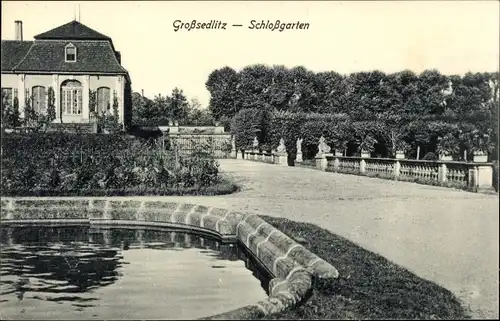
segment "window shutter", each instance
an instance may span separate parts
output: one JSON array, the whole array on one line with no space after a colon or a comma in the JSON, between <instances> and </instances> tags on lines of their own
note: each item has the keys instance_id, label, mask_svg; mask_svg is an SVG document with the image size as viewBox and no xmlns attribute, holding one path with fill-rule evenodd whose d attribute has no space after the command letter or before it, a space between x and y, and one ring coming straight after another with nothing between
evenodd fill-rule
<instances>
[{"instance_id":1,"label":"window shutter","mask_svg":"<svg viewBox=\"0 0 500 321\"><path fill-rule=\"evenodd\" d=\"M48 89L47 91L45 87L43 87L44 89L44 106L43 106L44 108L44 112L47 112L48 110L48 103L49 105L48 98Z\"/></svg>"},{"instance_id":2,"label":"window shutter","mask_svg":"<svg viewBox=\"0 0 500 321\"><path fill-rule=\"evenodd\" d=\"M106 87L104 97L104 101L103 103L106 109L108 108L110 100L110 90L111 89L107 88Z\"/></svg>"},{"instance_id":3,"label":"window shutter","mask_svg":"<svg viewBox=\"0 0 500 321\"><path fill-rule=\"evenodd\" d=\"M104 110L103 105L103 92L102 88L98 88L97 93L97 109L98 113L100 113Z\"/></svg>"},{"instance_id":4,"label":"window shutter","mask_svg":"<svg viewBox=\"0 0 500 321\"><path fill-rule=\"evenodd\" d=\"M18 90L19 89L15 88L13 90L12 101L11 99L12 105L13 107L14 105L14 101L18 96Z\"/></svg>"},{"instance_id":5,"label":"window shutter","mask_svg":"<svg viewBox=\"0 0 500 321\"><path fill-rule=\"evenodd\" d=\"M81 89L78 89L78 112L76 113L81 114L82 114L82 107L83 93Z\"/></svg>"}]
</instances>

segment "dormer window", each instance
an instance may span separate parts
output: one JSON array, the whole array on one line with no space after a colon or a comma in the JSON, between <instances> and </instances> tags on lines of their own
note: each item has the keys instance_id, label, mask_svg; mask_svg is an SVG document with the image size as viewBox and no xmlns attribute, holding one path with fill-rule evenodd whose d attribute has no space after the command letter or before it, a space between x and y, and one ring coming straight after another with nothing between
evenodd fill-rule
<instances>
[{"instance_id":1,"label":"dormer window","mask_svg":"<svg viewBox=\"0 0 500 321\"><path fill-rule=\"evenodd\" d=\"M69 43L65 48L65 61L68 62L76 62L76 48L73 44Z\"/></svg>"}]
</instances>

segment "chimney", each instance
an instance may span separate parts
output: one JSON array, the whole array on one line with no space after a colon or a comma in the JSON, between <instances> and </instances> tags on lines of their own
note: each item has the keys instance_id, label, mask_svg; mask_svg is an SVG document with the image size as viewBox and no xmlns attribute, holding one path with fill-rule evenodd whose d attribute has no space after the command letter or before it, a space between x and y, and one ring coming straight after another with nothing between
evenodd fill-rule
<instances>
[{"instance_id":1,"label":"chimney","mask_svg":"<svg viewBox=\"0 0 500 321\"><path fill-rule=\"evenodd\" d=\"M117 51L115 51L116 57L119 63L121 64L121 52Z\"/></svg>"},{"instance_id":2,"label":"chimney","mask_svg":"<svg viewBox=\"0 0 500 321\"><path fill-rule=\"evenodd\" d=\"M141 94L143 98L144 96L144 89L141 89Z\"/></svg>"},{"instance_id":3,"label":"chimney","mask_svg":"<svg viewBox=\"0 0 500 321\"><path fill-rule=\"evenodd\" d=\"M15 40L19 41L23 41L22 21L18 20L16 20L15 23Z\"/></svg>"}]
</instances>

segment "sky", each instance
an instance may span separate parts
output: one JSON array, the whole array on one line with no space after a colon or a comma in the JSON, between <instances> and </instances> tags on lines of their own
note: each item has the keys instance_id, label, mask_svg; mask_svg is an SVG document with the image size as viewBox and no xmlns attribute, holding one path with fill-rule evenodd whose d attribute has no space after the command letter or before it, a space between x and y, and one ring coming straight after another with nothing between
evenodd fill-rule
<instances>
[{"instance_id":1,"label":"sky","mask_svg":"<svg viewBox=\"0 0 500 321\"><path fill-rule=\"evenodd\" d=\"M78 18L76 12L80 6L80 22L112 38L116 49L121 52L123 66L130 72L133 90L152 98L158 94L170 94L174 86L182 89L189 99L197 98L204 107L208 104L210 95L205 86L209 73L226 65L240 71L245 66L254 64L302 66L314 71L336 71L343 74L361 71L379 70L388 73L409 69L418 73L427 69L436 69L445 74L463 74L467 72L499 71L499 41L500 1L275 1L122 1L83 1L79 2L63 1L2 1L1 40L14 39L14 20L23 20L23 40L31 40L36 35ZM250 29L251 20L310 23L308 29L279 31ZM176 19L185 22L209 22L215 20L227 23L226 29L199 30L173 30ZM240 23L242 27L231 27Z\"/></svg>"}]
</instances>

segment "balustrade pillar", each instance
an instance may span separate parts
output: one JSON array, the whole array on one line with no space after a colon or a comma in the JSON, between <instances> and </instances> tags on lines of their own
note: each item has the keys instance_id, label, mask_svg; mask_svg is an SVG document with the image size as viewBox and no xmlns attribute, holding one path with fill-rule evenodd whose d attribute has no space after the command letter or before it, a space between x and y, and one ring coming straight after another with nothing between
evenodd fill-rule
<instances>
[{"instance_id":1,"label":"balustrade pillar","mask_svg":"<svg viewBox=\"0 0 500 321\"><path fill-rule=\"evenodd\" d=\"M139 244L139 246L141 249L144 248L144 230L140 229L135 231L135 237Z\"/></svg>"},{"instance_id":2,"label":"balustrade pillar","mask_svg":"<svg viewBox=\"0 0 500 321\"><path fill-rule=\"evenodd\" d=\"M274 164L288 166L288 153L285 151L280 152L276 151L274 151L272 152L273 162Z\"/></svg>"},{"instance_id":3,"label":"balustrade pillar","mask_svg":"<svg viewBox=\"0 0 500 321\"><path fill-rule=\"evenodd\" d=\"M333 165L334 171L337 172L339 170L340 166L340 160L337 156L334 160Z\"/></svg>"},{"instance_id":4,"label":"balustrade pillar","mask_svg":"<svg viewBox=\"0 0 500 321\"><path fill-rule=\"evenodd\" d=\"M447 168L446 164L443 163L439 168L438 174L438 178L439 182L446 182L447 180Z\"/></svg>"},{"instance_id":5,"label":"balustrade pillar","mask_svg":"<svg viewBox=\"0 0 500 321\"><path fill-rule=\"evenodd\" d=\"M12 234L12 229L9 228L5 228L5 229L7 236L7 244L8 246L12 246L14 243L14 239Z\"/></svg>"},{"instance_id":6,"label":"balustrade pillar","mask_svg":"<svg viewBox=\"0 0 500 321\"><path fill-rule=\"evenodd\" d=\"M400 176L401 165L402 164L398 161L397 160L394 166L394 177L397 178Z\"/></svg>"},{"instance_id":7,"label":"balustrade pillar","mask_svg":"<svg viewBox=\"0 0 500 321\"><path fill-rule=\"evenodd\" d=\"M476 167L471 167L473 168L469 168L468 173L468 188L474 191L477 187L478 183L478 172Z\"/></svg>"},{"instance_id":8,"label":"balustrade pillar","mask_svg":"<svg viewBox=\"0 0 500 321\"><path fill-rule=\"evenodd\" d=\"M102 231L103 236L104 244L108 246L111 245L111 237L112 239L111 231L107 229L103 230Z\"/></svg>"},{"instance_id":9,"label":"balustrade pillar","mask_svg":"<svg viewBox=\"0 0 500 321\"><path fill-rule=\"evenodd\" d=\"M494 189L493 184L493 167L490 165L479 165L475 168L477 168L477 186L478 190L492 190Z\"/></svg>"},{"instance_id":10,"label":"balustrade pillar","mask_svg":"<svg viewBox=\"0 0 500 321\"><path fill-rule=\"evenodd\" d=\"M363 159L360 160L360 165L359 169L361 174L365 174L366 170L366 161Z\"/></svg>"},{"instance_id":11,"label":"balustrade pillar","mask_svg":"<svg viewBox=\"0 0 500 321\"><path fill-rule=\"evenodd\" d=\"M186 247L191 247L191 235L187 233L185 233L184 236L184 243Z\"/></svg>"},{"instance_id":12,"label":"balustrade pillar","mask_svg":"<svg viewBox=\"0 0 500 321\"><path fill-rule=\"evenodd\" d=\"M177 248L180 247L180 242L178 242L177 237L177 232L171 232L171 242L175 245L173 246Z\"/></svg>"},{"instance_id":13,"label":"balustrade pillar","mask_svg":"<svg viewBox=\"0 0 500 321\"><path fill-rule=\"evenodd\" d=\"M320 153L322 154L317 154L315 158L316 162L316 168L323 171L326 171L328 164L327 156L333 156L332 154Z\"/></svg>"},{"instance_id":14,"label":"balustrade pillar","mask_svg":"<svg viewBox=\"0 0 500 321\"><path fill-rule=\"evenodd\" d=\"M298 163L302 163L303 161L303 156L302 152L297 152L295 162Z\"/></svg>"}]
</instances>

